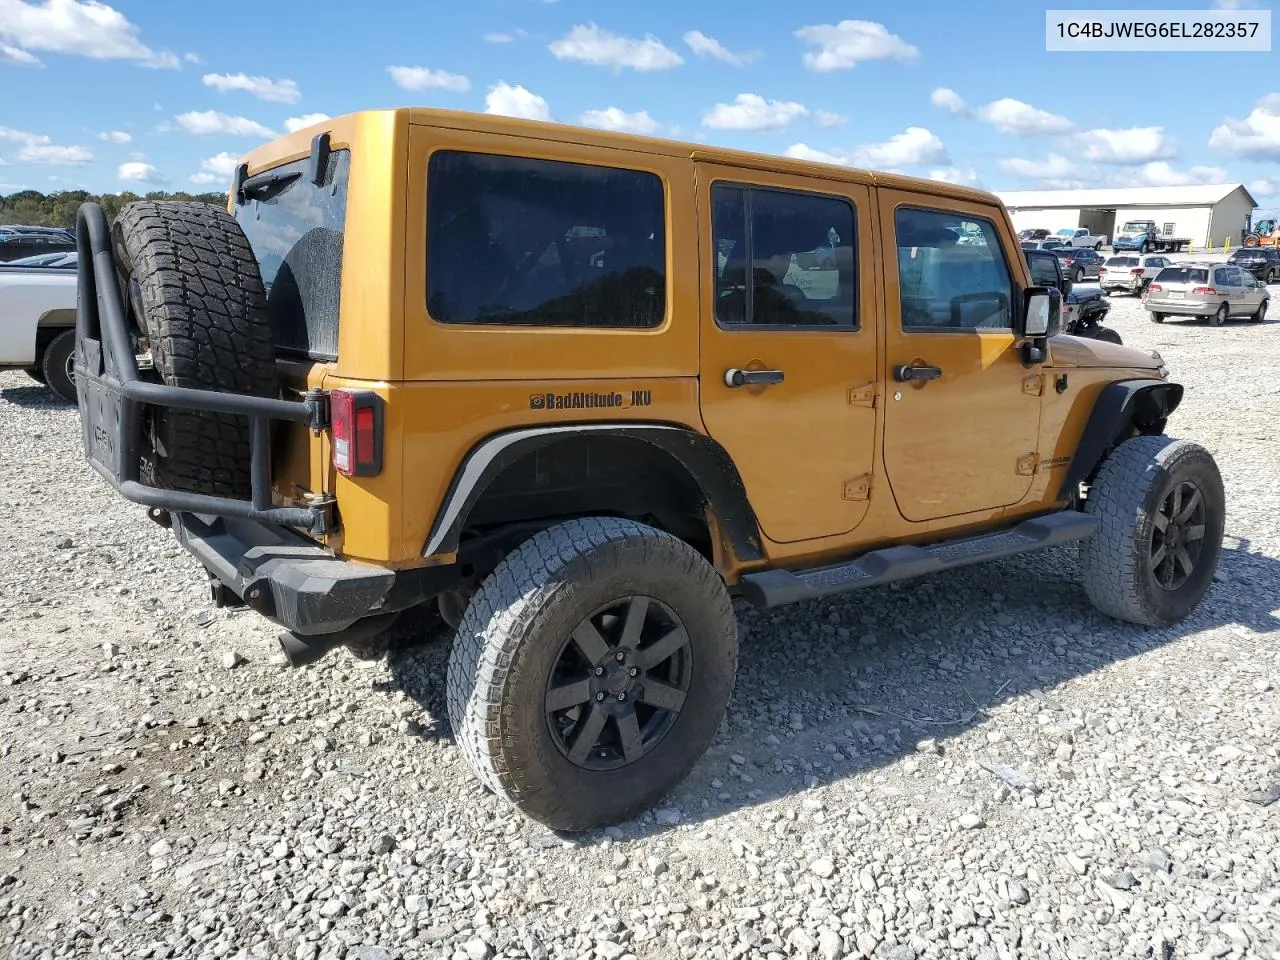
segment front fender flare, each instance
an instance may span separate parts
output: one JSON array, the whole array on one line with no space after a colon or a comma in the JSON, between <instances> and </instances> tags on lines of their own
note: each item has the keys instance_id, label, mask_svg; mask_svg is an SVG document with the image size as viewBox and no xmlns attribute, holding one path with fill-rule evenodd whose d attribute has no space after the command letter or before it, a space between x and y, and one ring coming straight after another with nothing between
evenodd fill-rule
<instances>
[{"instance_id":1,"label":"front fender flare","mask_svg":"<svg viewBox=\"0 0 1280 960\"><path fill-rule=\"evenodd\" d=\"M570 437L597 434L633 439L652 445L673 458L690 474L711 508L736 558L743 563L765 559L757 518L747 496L745 486L731 457L715 440L678 425L626 422L608 422L523 428L493 434L478 442L468 453L453 479L434 522L422 555L427 557L457 552L465 520L490 483L506 468L534 450Z\"/></svg>"},{"instance_id":2,"label":"front fender flare","mask_svg":"<svg viewBox=\"0 0 1280 960\"><path fill-rule=\"evenodd\" d=\"M1058 493L1058 500L1068 501L1074 498L1078 485L1091 477L1108 453L1136 429L1143 434L1158 434L1162 432L1168 417L1180 404L1183 394L1182 384L1156 379L1134 379L1110 383L1099 394Z\"/></svg>"}]
</instances>

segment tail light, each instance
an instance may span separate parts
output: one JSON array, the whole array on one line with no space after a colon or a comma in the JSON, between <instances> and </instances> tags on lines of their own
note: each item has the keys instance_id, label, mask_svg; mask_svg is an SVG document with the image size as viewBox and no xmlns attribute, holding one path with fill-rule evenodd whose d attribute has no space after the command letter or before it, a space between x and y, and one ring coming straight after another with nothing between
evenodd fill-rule
<instances>
[{"instance_id":1,"label":"tail light","mask_svg":"<svg viewBox=\"0 0 1280 960\"><path fill-rule=\"evenodd\" d=\"M1130 269L1132 274L1136 276L1144 273L1144 269L1140 267Z\"/></svg>"},{"instance_id":2,"label":"tail light","mask_svg":"<svg viewBox=\"0 0 1280 960\"><path fill-rule=\"evenodd\" d=\"M1192 289L1192 294L1197 294L1211 296L1217 295L1217 292L1215 288L1211 286L1200 286Z\"/></svg>"},{"instance_id":3,"label":"tail light","mask_svg":"<svg viewBox=\"0 0 1280 960\"><path fill-rule=\"evenodd\" d=\"M375 476L382 470L383 423L381 398L373 392L333 389L329 395L332 442L332 460L335 469L344 476Z\"/></svg>"},{"instance_id":4,"label":"tail light","mask_svg":"<svg viewBox=\"0 0 1280 960\"><path fill-rule=\"evenodd\" d=\"M1152 293L1161 292L1163 289L1162 285L1152 282L1148 287L1148 292Z\"/></svg>"},{"instance_id":5,"label":"tail light","mask_svg":"<svg viewBox=\"0 0 1280 960\"><path fill-rule=\"evenodd\" d=\"M1108 272L1106 267L1101 267L1100 266L1099 271L1100 274Z\"/></svg>"}]
</instances>

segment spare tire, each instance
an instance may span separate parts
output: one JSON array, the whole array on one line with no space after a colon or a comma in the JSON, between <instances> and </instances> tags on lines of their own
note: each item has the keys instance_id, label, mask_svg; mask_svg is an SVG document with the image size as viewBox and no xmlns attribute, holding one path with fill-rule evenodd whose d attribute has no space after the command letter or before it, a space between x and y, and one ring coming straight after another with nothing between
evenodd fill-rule
<instances>
[{"instance_id":1,"label":"spare tire","mask_svg":"<svg viewBox=\"0 0 1280 960\"><path fill-rule=\"evenodd\" d=\"M280 394L264 285L250 244L233 216L207 203L138 201L123 207L113 226L113 247L128 307L150 349L156 373L166 385L273 398ZM144 452L144 480L171 489L242 499L250 497L250 423L247 417L163 407L149 407L150 449Z\"/></svg>"}]
</instances>

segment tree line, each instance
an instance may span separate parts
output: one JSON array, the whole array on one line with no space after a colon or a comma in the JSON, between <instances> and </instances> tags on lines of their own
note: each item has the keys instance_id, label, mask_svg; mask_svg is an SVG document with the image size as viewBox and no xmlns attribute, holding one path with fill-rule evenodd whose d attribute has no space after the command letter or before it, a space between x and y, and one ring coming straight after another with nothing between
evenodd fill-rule
<instances>
[{"instance_id":1,"label":"tree line","mask_svg":"<svg viewBox=\"0 0 1280 960\"><path fill-rule=\"evenodd\" d=\"M47 194L32 190L24 190L8 195L0 195L0 225L74 227L77 209L83 202L96 202L101 206L109 221L113 221L119 210L129 203L142 199L155 200L201 201L225 208L227 200L226 193L198 193L154 191L141 196L131 192L94 194L81 190L70 190Z\"/></svg>"}]
</instances>

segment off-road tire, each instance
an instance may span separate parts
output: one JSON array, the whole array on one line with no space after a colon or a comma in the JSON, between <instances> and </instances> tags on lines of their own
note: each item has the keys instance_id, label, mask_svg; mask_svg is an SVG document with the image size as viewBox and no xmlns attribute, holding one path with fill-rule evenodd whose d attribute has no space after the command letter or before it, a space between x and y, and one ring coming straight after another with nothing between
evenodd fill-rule
<instances>
[{"instance_id":1,"label":"off-road tire","mask_svg":"<svg viewBox=\"0 0 1280 960\"><path fill-rule=\"evenodd\" d=\"M1224 325L1229 318L1229 308L1228 304L1224 302L1219 307L1209 318L1209 325L1215 327L1220 327Z\"/></svg>"},{"instance_id":2,"label":"off-road tire","mask_svg":"<svg viewBox=\"0 0 1280 960\"><path fill-rule=\"evenodd\" d=\"M1122 337L1113 329L1102 326L1096 327L1091 335L1093 339L1099 340L1116 344L1123 345Z\"/></svg>"},{"instance_id":3,"label":"off-road tire","mask_svg":"<svg viewBox=\"0 0 1280 960\"><path fill-rule=\"evenodd\" d=\"M264 286L251 248L236 220L225 211L206 203L137 201L124 207L113 226L113 244L127 303L149 344L156 373L167 385L277 398L279 387ZM250 496L250 420L233 415L152 407L150 427L151 449L143 454L146 478L166 488L244 499Z\"/></svg>"},{"instance_id":4,"label":"off-road tire","mask_svg":"<svg viewBox=\"0 0 1280 960\"><path fill-rule=\"evenodd\" d=\"M1249 318L1250 322L1259 323L1264 322L1268 307L1268 300L1264 299L1256 310Z\"/></svg>"},{"instance_id":5,"label":"off-road tire","mask_svg":"<svg viewBox=\"0 0 1280 960\"><path fill-rule=\"evenodd\" d=\"M1084 511L1098 518L1098 531L1080 544L1080 560L1085 592L1095 607L1104 614L1141 625L1163 627L1181 620L1197 605L1211 584L1220 555L1225 519L1225 496L1221 474L1211 454L1198 444L1162 435L1137 437L1124 441L1108 455L1091 487ZM1174 485L1187 479L1197 484L1206 505L1202 551L1185 583L1173 591L1158 585L1149 564L1156 513Z\"/></svg>"},{"instance_id":6,"label":"off-road tire","mask_svg":"<svg viewBox=\"0 0 1280 960\"><path fill-rule=\"evenodd\" d=\"M690 546L663 531L622 518L582 518L560 523L535 535L506 557L483 583L466 612L454 642L448 668L448 715L460 749L480 781L529 817L553 829L583 830L619 822L641 813L683 780L714 739L734 686L737 656L737 627L729 595L717 571ZM610 601L630 596L649 596L676 612L687 632L693 669L684 705L661 740L636 760L610 771L586 770L570 761L553 740L544 710L548 679L565 641L584 619Z\"/></svg>"},{"instance_id":7,"label":"off-road tire","mask_svg":"<svg viewBox=\"0 0 1280 960\"><path fill-rule=\"evenodd\" d=\"M74 404L78 402L74 378L70 371L70 364L74 361L76 332L73 328L60 333L46 346L41 359L41 370L43 381L54 394L64 401Z\"/></svg>"}]
</instances>

